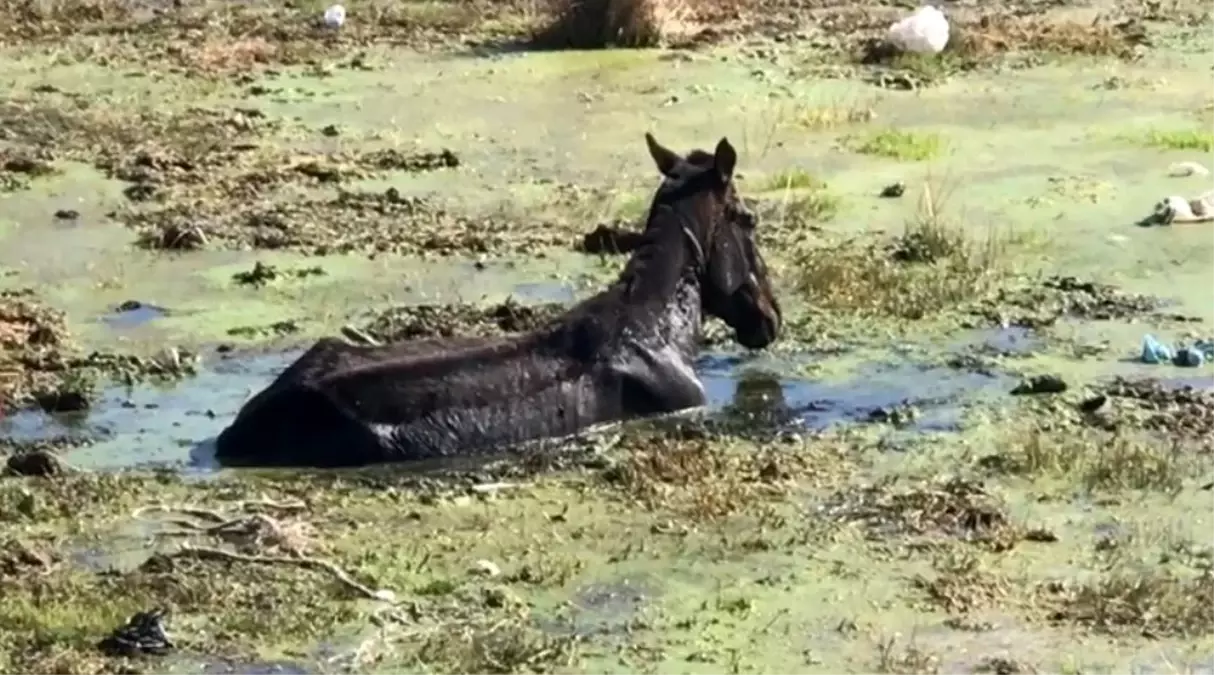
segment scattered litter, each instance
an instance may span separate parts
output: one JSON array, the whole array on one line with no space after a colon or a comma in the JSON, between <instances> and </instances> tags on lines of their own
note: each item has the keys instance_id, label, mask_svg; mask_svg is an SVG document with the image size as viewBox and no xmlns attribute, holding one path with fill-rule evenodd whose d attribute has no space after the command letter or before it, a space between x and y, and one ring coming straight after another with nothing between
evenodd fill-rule
<instances>
[{"instance_id":1,"label":"scattered litter","mask_svg":"<svg viewBox=\"0 0 1214 675\"><path fill-rule=\"evenodd\" d=\"M1152 335L1147 334L1143 339L1140 360L1144 363L1153 365L1169 362L1179 367L1200 367L1208 361L1214 360L1214 339L1206 340L1196 340L1190 346L1179 345L1174 349L1162 343Z\"/></svg>"},{"instance_id":2,"label":"scattered litter","mask_svg":"<svg viewBox=\"0 0 1214 675\"><path fill-rule=\"evenodd\" d=\"M949 23L941 11L933 6L927 5L919 8L912 14L894 23L888 30L887 41L902 51L923 54L939 54L948 43L950 31Z\"/></svg>"},{"instance_id":3,"label":"scattered litter","mask_svg":"<svg viewBox=\"0 0 1214 675\"><path fill-rule=\"evenodd\" d=\"M489 483L477 484L470 487L473 492L484 494L491 494L506 490L527 488L532 485L528 483L494 482L496 483Z\"/></svg>"},{"instance_id":4,"label":"scattered litter","mask_svg":"<svg viewBox=\"0 0 1214 675\"><path fill-rule=\"evenodd\" d=\"M906 187L903 182L900 181L886 186L882 189L879 196L883 198L899 198L905 193Z\"/></svg>"},{"instance_id":5,"label":"scattered litter","mask_svg":"<svg viewBox=\"0 0 1214 675\"><path fill-rule=\"evenodd\" d=\"M1195 347L1182 347L1177 350L1174 359L1174 365L1181 367L1199 367L1203 365L1205 360L1204 354Z\"/></svg>"},{"instance_id":6,"label":"scattered litter","mask_svg":"<svg viewBox=\"0 0 1214 675\"><path fill-rule=\"evenodd\" d=\"M326 9L323 15L323 22L326 27L330 29L338 29L342 27L346 18L346 11L343 5L339 4L334 4Z\"/></svg>"},{"instance_id":7,"label":"scattered litter","mask_svg":"<svg viewBox=\"0 0 1214 675\"><path fill-rule=\"evenodd\" d=\"M394 605L397 601L397 597L394 591L387 589L379 589L374 591L373 597L377 600Z\"/></svg>"},{"instance_id":8,"label":"scattered litter","mask_svg":"<svg viewBox=\"0 0 1214 675\"><path fill-rule=\"evenodd\" d=\"M163 623L167 617L167 611L163 609L154 610L136 613L123 625L114 630L112 634L98 642L98 648L107 655L132 657L141 654L164 655L174 648Z\"/></svg>"},{"instance_id":9,"label":"scattered litter","mask_svg":"<svg viewBox=\"0 0 1214 675\"><path fill-rule=\"evenodd\" d=\"M1173 355L1171 349L1157 340L1153 335L1149 334L1143 337L1140 359L1143 363L1150 364L1157 364L1171 361Z\"/></svg>"},{"instance_id":10,"label":"scattered litter","mask_svg":"<svg viewBox=\"0 0 1214 675\"><path fill-rule=\"evenodd\" d=\"M1160 225L1170 225L1174 223L1195 223L1214 222L1214 191L1209 191L1192 200L1179 196L1169 196L1156 204L1152 214L1139 223L1143 226Z\"/></svg>"},{"instance_id":11,"label":"scattered litter","mask_svg":"<svg viewBox=\"0 0 1214 675\"><path fill-rule=\"evenodd\" d=\"M469 574L494 578L501 575L501 570L498 565L490 561L481 559L477 561L469 570Z\"/></svg>"},{"instance_id":12,"label":"scattered litter","mask_svg":"<svg viewBox=\"0 0 1214 675\"><path fill-rule=\"evenodd\" d=\"M1171 164L1167 173L1171 177L1206 176L1211 172L1205 166L1197 162L1189 161Z\"/></svg>"}]
</instances>

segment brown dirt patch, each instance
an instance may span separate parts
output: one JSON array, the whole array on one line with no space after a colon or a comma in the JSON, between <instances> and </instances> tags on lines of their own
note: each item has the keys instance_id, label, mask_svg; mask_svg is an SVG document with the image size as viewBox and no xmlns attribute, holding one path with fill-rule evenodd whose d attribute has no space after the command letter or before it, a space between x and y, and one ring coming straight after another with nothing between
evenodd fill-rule
<instances>
[{"instance_id":1,"label":"brown dirt patch","mask_svg":"<svg viewBox=\"0 0 1214 675\"><path fill-rule=\"evenodd\" d=\"M986 568L978 557L967 551L946 551L933 560L933 573L917 576L911 584L923 593L928 603L952 614L965 614L981 608L996 605L1006 601L1010 593L1011 582L1001 575Z\"/></svg>"},{"instance_id":2,"label":"brown dirt patch","mask_svg":"<svg viewBox=\"0 0 1214 675\"><path fill-rule=\"evenodd\" d=\"M692 9L685 0L553 0L548 7L549 21L534 34L533 41L537 46L552 48L583 49L611 47L654 47L681 39L686 39L696 31L692 22Z\"/></svg>"},{"instance_id":3,"label":"brown dirt patch","mask_svg":"<svg viewBox=\"0 0 1214 675\"><path fill-rule=\"evenodd\" d=\"M501 249L520 251L564 241L545 227L531 236L515 235L509 222L465 218L393 189L380 193L339 192L332 197L285 195L285 187L322 188L397 171L416 172L459 168L461 161L452 150L404 150L393 147L325 153L292 151L278 134L287 126L253 108L211 109L193 108L170 112L93 103L81 96L49 90L29 99L0 102L0 129L14 147L0 155L0 169L13 168L25 172L15 180L4 180L15 187L52 169L52 161L67 160L89 163L109 177L131 183L123 192L129 201L108 215L138 231L139 244L147 248L185 250L201 248L214 244L238 248L292 248L317 253L361 251L480 253Z\"/></svg>"}]
</instances>

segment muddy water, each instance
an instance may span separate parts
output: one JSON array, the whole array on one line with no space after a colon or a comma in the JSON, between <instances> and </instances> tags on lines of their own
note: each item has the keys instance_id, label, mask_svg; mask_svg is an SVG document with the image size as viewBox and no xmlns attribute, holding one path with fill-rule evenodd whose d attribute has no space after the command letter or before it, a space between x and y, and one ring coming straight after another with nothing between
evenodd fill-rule
<instances>
[{"instance_id":1,"label":"muddy water","mask_svg":"<svg viewBox=\"0 0 1214 675\"><path fill-rule=\"evenodd\" d=\"M91 440L91 444L68 452L67 459L74 465L92 469L111 470L141 467L177 467L191 474L205 474L218 469L213 460L213 438L232 420L244 401L270 383L303 350L296 350L232 358L217 358L196 377L175 386L106 387L91 411L51 415L33 409L15 413L0 422L0 435L25 442L64 436ZM897 362L862 364L843 377L817 381L780 376L803 365L773 357L742 358L735 355L707 353L697 361L696 370L705 385L710 413L756 426L821 429L835 424L868 422L902 404L914 405L918 413L912 426L919 431L955 431L967 404L1002 394L1011 386L1012 378Z\"/></svg>"}]
</instances>

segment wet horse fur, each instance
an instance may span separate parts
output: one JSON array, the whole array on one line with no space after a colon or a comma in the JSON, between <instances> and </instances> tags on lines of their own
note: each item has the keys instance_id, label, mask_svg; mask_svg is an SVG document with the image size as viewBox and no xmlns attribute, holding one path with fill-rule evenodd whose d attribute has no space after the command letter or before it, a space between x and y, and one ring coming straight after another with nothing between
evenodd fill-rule
<instances>
[{"instance_id":1,"label":"wet horse fur","mask_svg":"<svg viewBox=\"0 0 1214 675\"><path fill-rule=\"evenodd\" d=\"M723 137L713 153L697 150L682 158L646 134L649 151L664 178L654 197L643 236L616 282L545 326L528 333L500 338L428 339L377 346L352 345L332 337L320 340L249 402L217 439L216 457L226 465L338 467L480 455L523 441L568 435L593 424L678 411L705 404L705 391L692 368L704 313L719 317L734 329L736 341L749 348L764 348L779 336L782 317L752 236L756 221L735 194L732 177L737 152Z\"/></svg>"}]
</instances>

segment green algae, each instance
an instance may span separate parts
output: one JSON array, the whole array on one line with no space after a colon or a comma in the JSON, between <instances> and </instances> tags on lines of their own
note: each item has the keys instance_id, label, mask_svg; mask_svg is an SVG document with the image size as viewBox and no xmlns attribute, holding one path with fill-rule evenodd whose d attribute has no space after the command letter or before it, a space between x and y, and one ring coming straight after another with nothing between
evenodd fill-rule
<instances>
[{"instance_id":1,"label":"green algae","mask_svg":"<svg viewBox=\"0 0 1214 675\"><path fill-rule=\"evenodd\" d=\"M334 475L223 473L198 482L146 471L0 479L1 668L37 672L187 671L216 659L364 672L800 672L1121 671L1132 668L1201 668L1211 653L1209 594L1208 454L1201 454L1202 405L1117 395L1098 421L1080 410L1110 374L1171 377L1182 371L1130 362L1146 330L1176 340L1214 322L1208 229L1133 227L1162 196L1203 187L1165 175L1190 150L1146 147L1147 130L1187 129L1208 98L1204 65L1192 50L1149 49L1139 62L1054 57L1031 70L958 72L910 95L853 79L798 77L802 47L765 46L771 59L721 47L672 59L657 51L528 54L476 60L372 46L355 68L350 55L321 50L323 63L251 71L237 82L156 72L148 78L23 53L0 66L24 105L43 81L101 102L88 130L119 128L147 112L139 99L166 102L137 141L183 155L231 116L186 112L255 106L266 118L248 129L259 159L250 168L209 161L207 173L162 171L164 203L127 203L127 182L107 178L76 135L63 136L53 175L34 177L0 198L0 285L36 287L85 347L156 353L167 345L264 347L330 334L350 322L381 335L509 332L486 308L539 283L581 297L602 286L623 261L574 254L572 244L601 221L638 216L657 178L639 140L648 129L679 150L729 137L743 149L742 193L762 197L760 237L786 310L786 337L761 366L843 387L858 379L886 383L871 363L916 359L968 375L970 369L1009 374L1058 373L1072 388L1041 409L992 395L970 399L955 432L900 428L914 402L829 432L746 433L625 427L554 453L439 479L382 471ZM233 192L232 175L308 161L347 169L375 151L434 151L449 146L462 166L433 172L340 173L342 190L423 197L465 219L502 222L497 238L442 235L451 254L441 259L412 249L313 256L305 248L264 250L242 229L213 230L200 251L139 250L135 231L106 218L110 212L175 206L186 213L244 216L268 200L293 205L335 194L292 175L269 196ZM1000 240L999 275L963 298L976 306L915 320L824 301L833 278L798 293L807 247L839 245L837 258L867 263L892 244L903 258L958 259L950 242L977 243ZM159 425L64 454L88 467L153 459L204 437L241 403L189 390ZM180 652L168 660L101 658L93 644L132 613L167 604ZM227 539L131 512L152 504L193 504L242 520L260 512L302 539ZM201 559L177 553L181 542L259 554L329 559L372 588L392 590L401 606L366 600L324 572L288 564ZM848 138L885 128L948 139L948 152L915 165L840 150ZM334 209L320 212L318 236L377 242L389 217L355 223ZM1035 346L1023 353L957 343L1000 323L1027 325ZM120 331L101 320L129 299L167 309L166 314ZM198 387L253 386L286 362L280 355L265 372L200 374ZM947 230L914 233L922 185L930 183ZM320 267L324 275L284 275L258 286L233 280L259 263L284 270ZM1045 286L1059 276L1117 287L1077 291ZM158 401L137 391L104 399L115 408ZM241 501L302 499L299 510L245 505ZM792 166L824 183L792 188ZM810 364L784 356L798 350L830 356ZM919 393L951 377L927 369ZM878 196L897 181L909 187L900 200ZM715 351L729 344L718 324L709 325ZM385 307L454 302L431 312ZM61 208L79 212L71 223L52 217ZM830 198L787 208L802 196Z\"/></svg>"}]
</instances>

